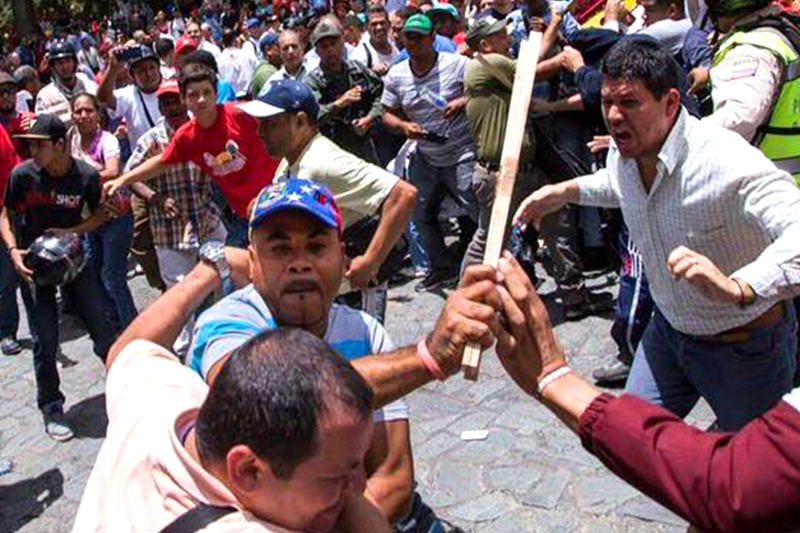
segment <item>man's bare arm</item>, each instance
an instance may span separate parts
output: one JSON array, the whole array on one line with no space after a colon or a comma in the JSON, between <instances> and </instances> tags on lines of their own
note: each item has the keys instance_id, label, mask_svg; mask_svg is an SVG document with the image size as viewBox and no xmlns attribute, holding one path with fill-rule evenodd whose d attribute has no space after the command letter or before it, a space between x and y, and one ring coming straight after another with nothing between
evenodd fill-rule
<instances>
[{"instance_id":1,"label":"man's bare arm","mask_svg":"<svg viewBox=\"0 0 800 533\"><path fill-rule=\"evenodd\" d=\"M398 180L383 203L381 209L381 213L378 225L367 249L360 258L355 258L347 275L354 287L359 288L364 286L376 276L380 267L386 259L397 241L404 232L412 212L416 198L416 188L403 180ZM351 273L356 271L361 272L363 276L351 276ZM368 268L358 268L368 265Z\"/></svg>"},{"instance_id":2,"label":"man's bare arm","mask_svg":"<svg viewBox=\"0 0 800 533\"><path fill-rule=\"evenodd\" d=\"M391 524L407 516L410 509L414 477L409 430L409 422L405 420L395 420L388 422L377 423L374 430L372 442L365 459L365 468L368 476L365 497L377 507Z\"/></svg>"},{"instance_id":3,"label":"man's bare arm","mask_svg":"<svg viewBox=\"0 0 800 533\"><path fill-rule=\"evenodd\" d=\"M106 361L106 366L109 370L118 354L133 340L142 339L150 341L170 349L191 315L210 294L217 289L220 284L219 275L214 267L201 261L177 284L170 289L144 310L139 315L120 336L110 349ZM240 287L246 284L249 259L246 250L227 247L225 251L235 284Z\"/></svg>"}]
</instances>

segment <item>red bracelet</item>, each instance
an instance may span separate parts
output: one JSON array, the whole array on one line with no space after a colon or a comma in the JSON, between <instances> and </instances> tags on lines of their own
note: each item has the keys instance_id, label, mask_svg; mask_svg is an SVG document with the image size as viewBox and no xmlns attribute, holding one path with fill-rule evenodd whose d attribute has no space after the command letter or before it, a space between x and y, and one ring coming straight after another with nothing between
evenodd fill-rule
<instances>
[{"instance_id":1,"label":"red bracelet","mask_svg":"<svg viewBox=\"0 0 800 533\"><path fill-rule=\"evenodd\" d=\"M441 381L446 381L447 376L430 353L427 347L427 340L424 336L417 344L417 354L431 375L435 378Z\"/></svg>"}]
</instances>

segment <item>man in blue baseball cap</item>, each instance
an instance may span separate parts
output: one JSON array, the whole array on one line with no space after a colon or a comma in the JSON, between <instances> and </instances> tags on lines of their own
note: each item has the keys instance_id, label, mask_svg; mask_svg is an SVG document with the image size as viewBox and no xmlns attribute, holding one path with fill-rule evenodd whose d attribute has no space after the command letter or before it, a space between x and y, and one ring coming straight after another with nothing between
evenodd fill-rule
<instances>
[{"instance_id":1,"label":"man in blue baseball cap","mask_svg":"<svg viewBox=\"0 0 800 533\"><path fill-rule=\"evenodd\" d=\"M371 164L344 150L320 133L317 122L319 107L310 89L296 80L288 79L271 83L268 90L257 99L240 105L240 109L258 119L258 135L271 156L282 160L276 173L275 182L283 181L290 174L300 178L314 180L329 187L341 210L347 247L358 252L352 253L345 275L353 289L381 289L378 285L385 281L379 274L382 266L390 256L403 233L414 206L416 191L414 187L375 165ZM381 320L385 303L381 294L362 294L362 307ZM375 307L365 306L365 301L374 296ZM357 242L351 241L349 235L361 235ZM373 225L366 231L356 231L368 224Z\"/></svg>"},{"instance_id":2,"label":"man in blue baseball cap","mask_svg":"<svg viewBox=\"0 0 800 533\"><path fill-rule=\"evenodd\" d=\"M255 17L251 17L245 23L247 38L242 48L253 55L256 60L264 59L259 45L259 41L264 31L263 30L260 20Z\"/></svg>"},{"instance_id":3,"label":"man in blue baseball cap","mask_svg":"<svg viewBox=\"0 0 800 533\"><path fill-rule=\"evenodd\" d=\"M258 45L262 55L262 60L254 72L251 87L251 99L255 99L266 83L282 66L282 62L278 40L278 35L273 31L267 31L260 37Z\"/></svg>"},{"instance_id":4,"label":"man in blue baseball cap","mask_svg":"<svg viewBox=\"0 0 800 533\"><path fill-rule=\"evenodd\" d=\"M369 355L393 351L393 345L383 327L369 314L333 302L343 278L346 260L342 243L344 218L331 191L323 184L289 175L283 181L264 188L250 207L250 276L252 284L229 295L199 316L186 363L211 385L230 354L256 333L268 329L291 327L301 328L323 339L344 358L350 361ZM374 503L390 522L398 522L414 511L419 519L435 520L430 511L413 493L413 461L409 440L408 410L404 401L398 400L374 411L375 431L365 468L367 481L365 497Z\"/></svg>"}]
</instances>

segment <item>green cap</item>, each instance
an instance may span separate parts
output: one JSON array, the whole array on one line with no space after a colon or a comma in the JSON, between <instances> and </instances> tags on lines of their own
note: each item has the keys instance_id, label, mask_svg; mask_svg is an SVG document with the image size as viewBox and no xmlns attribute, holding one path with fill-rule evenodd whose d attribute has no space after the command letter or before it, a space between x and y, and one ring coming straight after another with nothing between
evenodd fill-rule
<instances>
[{"instance_id":1,"label":"green cap","mask_svg":"<svg viewBox=\"0 0 800 533\"><path fill-rule=\"evenodd\" d=\"M474 50L476 50L481 40L501 31L506 31L507 23L505 19L496 20L491 17L485 17L477 20L470 26L465 36L467 44Z\"/></svg>"},{"instance_id":2,"label":"green cap","mask_svg":"<svg viewBox=\"0 0 800 533\"><path fill-rule=\"evenodd\" d=\"M455 6L451 4L443 2L435 2L432 7L428 12L429 15L432 16L436 14L441 13L450 15L453 19L458 20L459 17L458 12Z\"/></svg>"},{"instance_id":3,"label":"green cap","mask_svg":"<svg viewBox=\"0 0 800 533\"><path fill-rule=\"evenodd\" d=\"M433 30L433 26L429 17L423 14L416 14L409 17L406 21L403 27L403 32L407 33L411 32L425 34L431 34Z\"/></svg>"}]
</instances>

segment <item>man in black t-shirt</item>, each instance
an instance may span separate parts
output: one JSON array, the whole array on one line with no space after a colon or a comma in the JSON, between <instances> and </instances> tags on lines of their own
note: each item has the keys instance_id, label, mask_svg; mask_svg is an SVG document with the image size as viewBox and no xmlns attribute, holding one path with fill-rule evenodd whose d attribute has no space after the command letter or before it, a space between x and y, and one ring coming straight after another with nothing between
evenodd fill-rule
<instances>
[{"instance_id":1,"label":"man in black t-shirt","mask_svg":"<svg viewBox=\"0 0 800 533\"><path fill-rule=\"evenodd\" d=\"M106 221L106 216L100 208L100 180L98 172L86 163L72 158L69 154L64 123L54 115L37 115L28 133L18 137L28 139L32 158L16 166L11 173L0 218L0 232L17 271L25 282L20 286L34 343L34 362L38 406L43 412L46 432L56 440L68 440L74 435L63 414L63 396L55 360L59 345L58 330L58 312L55 286L36 286L31 282L33 272L24 265L25 250L38 237L46 232L58 234L65 232L87 233ZM103 359L116 337L118 327L114 309L97 272L90 260L75 280L61 286L62 292L69 296L76 312L88 329L94 344L94 352ZM84 220L83 213L86 208L92 214Z\"/></svg>"}]
</instances>

